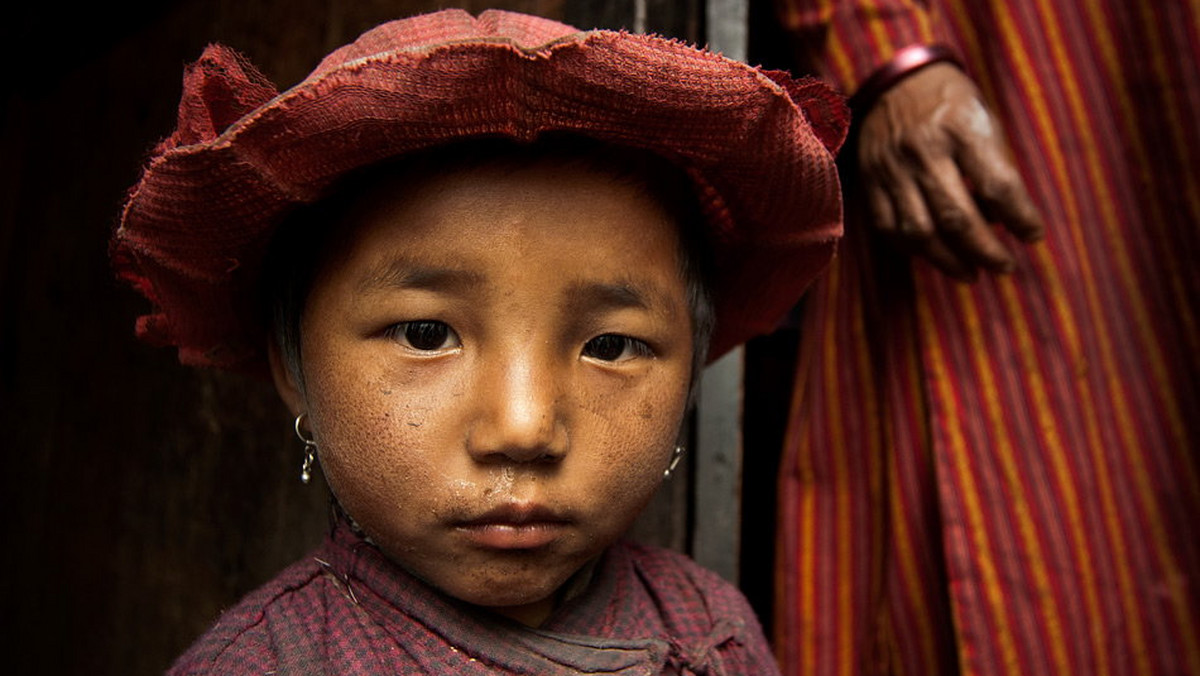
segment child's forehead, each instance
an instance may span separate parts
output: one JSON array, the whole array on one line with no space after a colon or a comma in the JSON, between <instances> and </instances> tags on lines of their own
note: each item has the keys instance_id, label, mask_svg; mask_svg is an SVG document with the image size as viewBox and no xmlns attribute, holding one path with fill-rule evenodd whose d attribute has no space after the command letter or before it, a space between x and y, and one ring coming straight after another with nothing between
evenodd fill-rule
<instances>
[{"instance_id":1,"label":"child's forehead","mask_svg":"<svg viewBox=\"0 0 1200 676\"><path fill-rule=\"evenodd\" d=\"M434 147L400 156L350 175L333 191L368 192L377 184L419 184L435 177L527 172L552 169L564 175L592 174L610 178L616 183L637 187L658 198L676 198L676 192L690 201L696 200L691 181L682 169L661 156L644 150L605 143L585 136L557 134L545 136L529 144L505 139L477 139Z\"/></svg>"},{"instance_id":2,"label":"child's forehead","mask_svg":"<svg viewBox=\"0 0 1200 676\"><path fill-rule=\"evenodd\" d=\"M443 239L424 244L452 251L455 238L504 235L524 238L529 246L554 243L554 237L571 239L571 229L543 233L521 228L522 223L540 213L550 219L629 219L629 209L641 210L668 224L678 238L680 228L697 227L696 204L685 176L677 169L633 156L606 155L559 148L544 149L488 145L482 149L473 146L442 149L384 164L353 176L324 201L329 206L317 209L331 230L332 249L344 250L363 224L386 220L416 232L442 225L434 235ZM442 221L467 218L474 217L479 231L447 229Z\"/></svg>"},{"instance_id":3,"label":"child's forehead","mask_svg":"<svg viewBox=\"0 0 1200 676\"><path fill-rule=\"evenodd\" d=\"M516 207L580 210L613 210L634 201L669 214L668 199L655 189L650 177L638 167L582 154L549 156L514 154L464 158L451 155L428 162L418 161L382 168L376 176L366 178L360 189L353 187L348 211L362 215L402 208L409 211L444 210L452 206L457 210L474 209L498 212Z\"/></svg>"},{"instance_id":4,"label":"child's forehead","mask_svg":"<svg viewBox=\"0 0 1200 676\"><path fill-rule=\"evenodd\" d=\"M635 249L661 239L678 248L680 226L669 209L643 186L586 164L563 163L542 158L515 163L458 164L418 173L406 171L377 179L348 206L345 218L334 226L345 231L348 244L366 256L387 259L390 247L403 246L403 257L464 264L489 250L478 247L482 240L494 246L508 245L514 252L551 261L557 251L567 258L591 259L600 254L581 244L602 239L619 241L624 249ZM614 262L637 257L621 255ZM510 260L509 265L521 265L521 260Z\"/></svg>"},{"instance_id":5,"label":"child's forehead","mask_svg":"<svg viewBox=\"0 0 1200 676\"><path fill-rule=\"evenodd\" d=\"M663 206L635 186L584 167L534 163L516 168L478 165L430 174L413 180L401 175L376 184L336 227L342 231L338 251L328 254L316 282L317 293L328 287L346 290L347 303L381 302L396 293L420 293L487 304L545 298L548 307L638 308L676 317L685 307L679 226Z\"/></svg>"}]
</instances>

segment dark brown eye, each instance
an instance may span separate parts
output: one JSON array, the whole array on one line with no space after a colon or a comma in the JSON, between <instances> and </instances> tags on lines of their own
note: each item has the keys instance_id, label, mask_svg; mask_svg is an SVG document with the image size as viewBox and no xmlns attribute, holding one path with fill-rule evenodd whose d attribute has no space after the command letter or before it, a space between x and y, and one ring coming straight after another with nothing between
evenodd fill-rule
<instances>
[{"instance_id":1,"label":"dark brown eye","mask_svg":"<svg viewBox=\"0 0 1200 676\"><path fill-rule=\"evenodd\" d=\"M434 320L419 320L400 323L389 328L388 333L392 338L415 350L422 351L434 351L453 348L460 345L458 337L451 327L443 322Z\"/></svg>"},{"instance_id":2,"label":"dark brown eye","mask_svg":"<svg viewBox=\"0 0 1200 676\"><path fill-rule=\"evenodd\" d=\"M615 334L604 334L594 337L585 343L582 352L584 356L603 361L615 361L650 355L650 348L642 341L632 338Z\"/></svg>"}]
</instances>

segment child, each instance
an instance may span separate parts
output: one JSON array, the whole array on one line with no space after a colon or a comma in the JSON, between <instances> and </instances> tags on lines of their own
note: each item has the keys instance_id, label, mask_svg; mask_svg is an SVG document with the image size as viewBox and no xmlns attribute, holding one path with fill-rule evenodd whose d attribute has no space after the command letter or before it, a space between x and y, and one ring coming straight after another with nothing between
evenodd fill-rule
<instances>
[{"instance_id":1,"label":"child","mask_svg":"<svg viewBox=\"0 0 1200 676\"><path fill-rule=\"evenodd\" d=\"M619 540L682 454L680 435L699 366L757 332L769 330L829 259L840 230L839 192L831 156L846 127L842 103L820 85L762 71L662 38L605 31L581 32L556 22L512 13L446 11L381 25L328 56L304 82L281 95L228 48L213 47L187 72L177 131L161 144L130 197L113 245L114 264L158 309L137 324L143 339L177 346L183 363L270 373L305 445L304 481L318 460L336 501L337 522L323 546L229 610L173 667L173 673L756 674L777 672L756 619L736 589L679 555Z\"/></svg>"}]
</instances>

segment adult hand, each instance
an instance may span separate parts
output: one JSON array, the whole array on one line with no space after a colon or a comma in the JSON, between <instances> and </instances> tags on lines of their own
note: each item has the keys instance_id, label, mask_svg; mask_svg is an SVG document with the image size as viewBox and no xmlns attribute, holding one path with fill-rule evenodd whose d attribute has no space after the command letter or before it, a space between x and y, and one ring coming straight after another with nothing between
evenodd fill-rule
<instances>
[{"instance_id":1,"label":"adult hand","mask_svg":"<svg viewBox=\"0 0 1200 676\"><path fill-rule=\"evenodd\" d=\"M922 68L886 91L865 116L859 133L858 158L869 207L877 228L897 241L902 247L925 258L948 275L965 280L975 279L978 268L1000 273L1013 270L1014 258L987 221L997 221L1024 242L1037 241L1043 234L1043 222L1006 150L1000 128L982 102L977 87L960 69L944 62Z\"/></svg>"}]
</instances>

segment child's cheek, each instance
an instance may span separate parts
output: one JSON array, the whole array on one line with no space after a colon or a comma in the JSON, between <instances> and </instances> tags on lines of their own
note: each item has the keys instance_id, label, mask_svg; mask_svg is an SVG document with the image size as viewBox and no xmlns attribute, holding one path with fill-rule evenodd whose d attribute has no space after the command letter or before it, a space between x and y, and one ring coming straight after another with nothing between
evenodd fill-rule
<instances>
[{"instance_id":1,"label":"child's cheek","mask_svg":"<svg viewBox=\"0 0 1200 676\"><path fill-rule=\"evenodd\" d=\"M380 497L389 485L404 485L424 478L415 474L420 469L402 461L400 449L409 448L427 422L428 407L403 395L402 390L389 382L375 381L330 383L326 380L311 389L310 403L314 427L317 431L320 459L332 488L339 497L349 497L345 489L350 488L359 493Z\"/></svg>"},{"instance_id":2,"label":"child's cheek","mask_svg":"<svg viewBox=\"0 0 1200 676\"><path fill-rule=\"evenodd\" d=\"M602 396L584 405L583 417L592 419L594 425L580 427L579 434L595 437L589 440L576 437L576 450L592 455L576 460L605 479L598 488L605 500L623 501L631 493L652 493L660 482L681 429L686 401L686 389L681 387L665 387L628 398L624 404L613 405L625 397Z\"/></svg>"}]
</instances>

